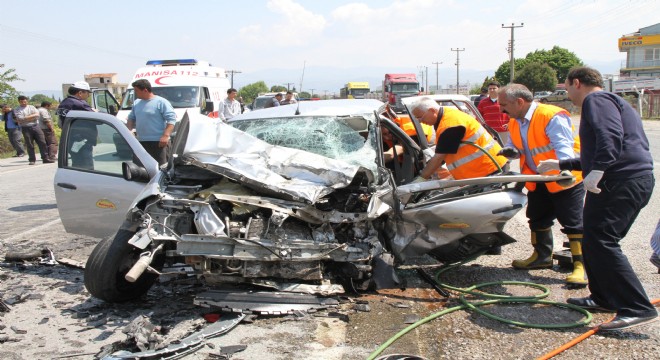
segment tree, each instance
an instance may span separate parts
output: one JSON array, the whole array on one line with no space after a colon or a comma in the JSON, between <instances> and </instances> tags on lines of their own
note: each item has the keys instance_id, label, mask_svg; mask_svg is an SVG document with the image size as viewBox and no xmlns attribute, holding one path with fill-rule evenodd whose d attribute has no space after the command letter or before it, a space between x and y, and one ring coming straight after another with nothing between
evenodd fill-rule
<instances>
[{"instance_id":1,"label":"tree","mask_svg":"<svg viewBox=\"0 0 660 360\"><path fill-rule=\"evenodd\" d=\"M550 51L542 50L538 50L532 53L530 53L525 57L529 61L543 63L547 64L556 71L558 83L564 83L567 75L569 71L572 67L584 65L582 61L572 52L558 46L554 46Z\"/></svg>"},{"instance_id":2,"label":"tree","mask_svg":"<svg viewBox=\"0 0 660 360\"><path fill-rule=\"evenodd\" d=\"M303 91L299 93L299 98L308 99L312 97L310 93L305 91Z\"/></svg>"},{"instance_id":3,"label":"tree","mask_svg":"<svg viewBox=\"0 0 660 360\"><path fill-rule=\"evenodd\" d=\"M555 46L550 50L538 50L529 53L523 58L514 59L514 75L526 65L532 62L546 64L556 71L556 80L555 84L564 82L571 67L578 66L582 66L583 62L573 53L561 47ZM496 79L503 85L509 83L510 71L509 61L505 61L497 70L495 74Z\"/></svg>"},{"instance_id":4,"label":"tree","mask_svg":"<svg viewBox=\"0 0 660 360\"><path fill-rule=\"evenodd\" d=\"M51 103L55 103L58 102L54 99L43 94L36 94L30 98L30 102L31 104L35 104L40 106L43 101L47 101Z\"/></svg>"},{"instance_id":5,"label":"tree","mask_svg":"<svg viewBox=\"0 0 660 360\"><path fill-rule=\"evenodd\" d=\"M280 92L285 93L287 92L287 88L283 86L279 85L275 85L271 87L270 91L273 92Z\"/></svg>"},{"instance_id":6,"label":"tree","mask_svg":"<svg viewBox=\"0 0 660 360\"><path fill-rule=\"evenodd\" d=\"M525 85L533 94L537 91L551 91L555 89L557 82L557 72L547 64L543 64L538 62L530 62L520 69L516 74L513 82Z\"/></svg>"},{"instance_id":7,"label":"tree","mask_svg":"<svg viewBox=\"0 0 660 360\"><path fill-rule=\"evenodd\" d=\"M238 94L238 95L243 98L245 104L251 103L260 93L268 92L268 88L264 81L259 81L242 87Z\"/></svg>"},{"instance_id":8,"label":"tree","mask_svg":"<svg viewBox=\"0 0 660 360\"><path fill-rule=\"evenodd\" d=\"M15 69L11 68L4 71L3 72L4 64L0 64L0 100L2 103L17 104L17 98L20 94L18 92L14 87L9 84L12 82L19 81L23 81L23 79L19 78L17 74L15 74Z\"/></svg>"},{"instance_id":9,"label":"tree","mask_svg":"<svg viewBox=\"0 0 660 360\"><path fill-rule=\"evenodd\" d=\"M503 86L510 82L510 61L506 61L499 66L495 73L494 78ZM527 63L526 59L520 59L514 59L515 72L523 67Z\"/></svg>"}]
</instances>

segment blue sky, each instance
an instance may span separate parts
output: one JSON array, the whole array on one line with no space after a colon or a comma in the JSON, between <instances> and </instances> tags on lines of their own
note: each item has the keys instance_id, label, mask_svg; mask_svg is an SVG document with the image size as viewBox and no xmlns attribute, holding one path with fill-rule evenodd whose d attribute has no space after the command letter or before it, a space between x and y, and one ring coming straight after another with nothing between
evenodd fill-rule
<instances>
[{"instance_id":1,"label":"blue sky","mask_svg":"<svg viewBox=\"0 0 660 360\"><path fill-rule=\"evenodd\" d=\"M508 59L507 46L511 32L501 26L524 23L524 27L515 29L515 56L519 57L538 49L551 49L555 44L576 53L583 61L606 72L615 72L625 59L625 54L618 51L617 38L660 21L660 0L603 0L541 1L537 0L483 1L417 0L386 1L302 0L204 1L136 1L114 0L110 2L68 0L64 1L5 1L1 8L0 35L4 50L0 62L13 69L26 81L12 83L20 91L60 89L61 84L82 80L83 74L115 72L121 82L128 82L136 69L150 59L195 58L206 60L216 66L243 72L235 76L236 87L262 79L269 85L301 82L300 75L305 64L304 88L327 89L335 93L346 81L361 81L358 77L381 79L384 72L419 72L419 67L428 67L429 83L435 84L435 62L443 62L438 66L441 85L456 82L456 48L466 49L460 53L461 81L478 82Z\"/></svg>"}]
</instances>

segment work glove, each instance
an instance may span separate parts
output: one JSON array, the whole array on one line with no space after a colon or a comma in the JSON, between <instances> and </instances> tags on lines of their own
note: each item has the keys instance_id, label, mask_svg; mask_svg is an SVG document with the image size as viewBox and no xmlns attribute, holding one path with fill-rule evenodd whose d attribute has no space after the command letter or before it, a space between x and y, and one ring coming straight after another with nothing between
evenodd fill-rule
<instances>
[{"instance_id":1,"label":"work glove","mask_svg":"<svg viewBox=\"0 0 660 360\"><path fill-rule=\"evenodd\" d=\"M549 159L551 160L544 160L540 161L537 167L538 174L542 174L553 170L560 170L559 164L559 160L553 159Z\"/></svg>"},{"instance_id":2,"label":"work glove","mask_svg":"<svg viewBox=\"0 0 660 360\"><path fill-rule=\"evenodd\" d=\"M589 191L597 194L601 192L601 188L598 188L598 184L602 178L604 173L605 172L597 170L593 170L584 178L583 182L585 189Z\"/></svg>"},{"instance_id":3,"label":"work glove","mask_svg":"<svg viewBox=\"0 0 660 360\"><path fill-rule=\"evenodd\" d=\"M426 181L426 179L421 176L418 176L414 178L410 183L410 184L422 182Z\"/></svg>"},{"instance_id":4,"label":"work glove","mask_svg":"<svg viewBox=\"0 0 660 360\"><path fill-rule=\"evenodd\" d=\"M511 147L503 147L497 154L497 155L507 157L505 158L512 159L517 159L521 156L520 155L519 151L515 148Z\"/></svg>"}]
</instances>

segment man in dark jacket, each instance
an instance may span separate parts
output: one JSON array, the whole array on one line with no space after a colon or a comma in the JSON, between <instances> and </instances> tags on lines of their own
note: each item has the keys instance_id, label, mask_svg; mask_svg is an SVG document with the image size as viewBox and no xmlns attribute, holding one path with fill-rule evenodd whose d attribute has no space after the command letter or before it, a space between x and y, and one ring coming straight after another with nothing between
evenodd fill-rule
<instances>
[{"instance_id":1,"label":"man in dark jacket","mask_svg":"<svg viewBox=\"0 0 660 360\"><path fill-rule=\"evenodd\" d=\"M602 91L603 81L601 75L597 70L586 67L579 67L570 70L566 80L566 87L569 97L574 104L581 107L581 122L579 131L581 143L580 159L569 159L545 165L541 164L539 168L582 169L584 177L583 184L588 191L585 200L583 218L584 233L583 250L585 266L589 282L590 296L583 298L569 298L566 302L592 310L616 312L616 316L612 321L599 325L601 331L619 330L645 324L659 319L657 311L651 303L644 289L619 245L619 241L625 237L642 208L648 204L654 187L653 162L640 116L627 102L615 94Z\"/></svg>"},{"instance_id":2,"label":"man in dark jacket","mask_svg":"<svg viewBox=\"0 0 660 360\"><path fill-rule=\"evenodd\" d=\"M91 123L87 122L81 126L72 125L70 141L67 147L67 151L71 158L71 166L84 169L94 169L93 156L93 148L96 144L98 132L95 125L91 125ZM69 96L61 102L57 109L57 114L59 118L59 126L63 127L68 112L72 110L91 111L95 111L86 101L91 93L89 83L82 81L74 83L68 90Z\"/></svg>"},{"instance_id":3,"label":"man in dark jacket","mask_svg":"<svg viewBox=\"0 0 660 360\"><path fill-rule=\"evenodd\" d=\"M4 128L7 133L8 138L13 148L15 149L16 153L15 157L21 157L25 156L25 151L23 147L22 140L22 133L19 125L15 121L13 112L11 107L5 103L0 106L3 112L2 118L4 122Z\"/></svg>"}]
</instances>

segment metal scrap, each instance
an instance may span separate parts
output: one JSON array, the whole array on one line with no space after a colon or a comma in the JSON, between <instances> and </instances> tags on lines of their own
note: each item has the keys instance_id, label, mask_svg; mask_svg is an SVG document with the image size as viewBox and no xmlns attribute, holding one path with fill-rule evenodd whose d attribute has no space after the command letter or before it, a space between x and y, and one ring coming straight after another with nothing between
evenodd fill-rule
<instances>
[{"instance_id":1,"label":"metal scrap","mask_svg":"<svg viewBox=\"0 0 660 360\"><path fill-rule=\"evenodd\" d=\"M275 315L294 314L295 311L300 311L313 312L319 310L338 306L338 300L331 298L324 298L308 294L292 293L251 291L213 290L198 294L194 300L194 304L205 307L215 307L227 312L252 314Z\"/></svg>"},{"instance_id":2,"label":"metal scrap","mask_svg":"<svg viewBox=\"0 0 660 360\"><path fill-rule=\"evenodd\" d=\"M161 359L166 360L177 359L194 352L198 350L204 346L205 340L227 333L239 324L245 315L243 314L223 314L222 318L218 321L207 326L203 329L181 340L171 344L164 348L133 353L126 351L119 351L109 355L104 356L101 360L114 360L129 359L133 360L146 359Z\"/></svg>"}]
</instances>

